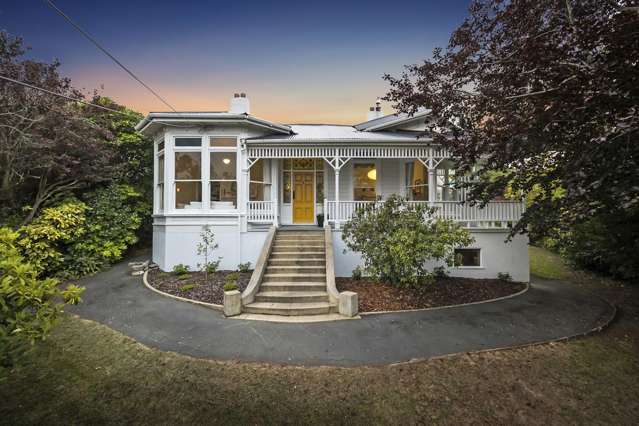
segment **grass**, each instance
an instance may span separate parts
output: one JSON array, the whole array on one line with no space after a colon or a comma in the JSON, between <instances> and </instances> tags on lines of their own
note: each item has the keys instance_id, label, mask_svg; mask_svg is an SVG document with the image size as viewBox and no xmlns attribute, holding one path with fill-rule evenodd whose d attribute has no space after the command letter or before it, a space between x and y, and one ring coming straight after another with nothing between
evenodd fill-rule
<instances>
[{"instance_id":1,"label":"grass","mask_svg":"<svg viewBox=\"0 0 639 426\"><path fill-rule=\"evenodd\" d=\"M561 257L547 250L537 247L529 246L530 268L531 274L544 278L561 280L570 278L570 269Z\"/></svg>"},{"instance_id":2,"label":"grass","mask_svg":"<svg viewBox=\"0 0 639 426\"><path fill-rule=\"evenodd\" d=\"M622 308L621 318L608 330L588 338L521 349L451 357L400 366L349 368L319 367L305 368L202 360L150 349L103 325L70 316L65 317L47 341L38 344L0 386L0 424L240 424L282 423L287 424L384 424L388 423L481 424L635 424L639 414L639 325L638 288L583 275L582 284L616 297Z\"/></svg>"}]
</instances>

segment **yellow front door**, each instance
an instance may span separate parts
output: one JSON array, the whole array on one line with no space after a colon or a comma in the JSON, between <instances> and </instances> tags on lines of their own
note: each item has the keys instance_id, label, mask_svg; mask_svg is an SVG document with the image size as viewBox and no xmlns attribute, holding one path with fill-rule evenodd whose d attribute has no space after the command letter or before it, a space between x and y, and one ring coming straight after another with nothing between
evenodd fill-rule
<instances>
[{"instance_id":1,"label":"yellow front door","mask_svg":"<svg viewBox=\"0 0 639 426\"><path fill-rule=\"evenodd\" d=\"M314 223L314 172L294 172L293 215L293 223Z\"/></svg>"}]
</instances>

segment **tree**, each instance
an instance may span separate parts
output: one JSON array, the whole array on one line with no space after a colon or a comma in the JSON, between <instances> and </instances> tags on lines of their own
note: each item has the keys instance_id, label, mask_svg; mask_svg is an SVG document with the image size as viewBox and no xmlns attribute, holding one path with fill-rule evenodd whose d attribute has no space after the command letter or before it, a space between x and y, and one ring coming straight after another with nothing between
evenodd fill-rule
<instances>
[{"instance_id":1,"label":"tree","mask_svg":"<svg viewBox=\"0 0 639 426\"><path fill-rule=\"evenodd\" d=\"M112 138L112 134L95 123L94 114L90 107L9 82L0 79L0 199L4 208L3 216L15 214L26 204L28 208L22 224L29 223L43 206L67 195L72 191L99 182L109 181L114 175L117 168L114 146L102 142ZM82 94L71 86L70 80L59 75L57 61L50 64L23 59L26 50L21 39L0 31L0 74L57 93L79 99L83 98Z\"/></svg>"},{"instance_id":2,"label":"tree","mask_svg":"<svg viewBox=\"0 0 639 426\"><path fill-rule=\"evenodd\" d=\"M639 221L639 144L637 139L639 119L639 14L631 0L537 0L531 1L476 0L469 7L470 16L454 31L446 48L434 50L432 58L411 66L399 77L385 76L391 87L386 99L395 102L398 109L413 114L420 106L432 109L429 131L436 142L446 145L458 159L459 172L471 173L473 165L480 163L483 167L474 173L470 193L471 201L483 203L510 188L514 192L535 193L534 199L513 232L533 229L542 235L612 214L630 221ZM637 252L638 234L633 245L617 249Z\"/></svg>"},{"instance_id":3,"label":"tree","mask_svg":"<svg viewBox=\"0 0 639 426\"><path fill-rule=\"evenodd\" d=\"M350 250L362 253L366 272L378 280L398 285L413 285L419 283L432 274L428 263L435 261L445 262L449 267L454 265L454 248L468 246L474 241L469 232L450 220L441 220L433 218L434 209L421 204L413 204L398 196L394 195L382 202L370 203L357 210L352 218L343 226L343 239Z\"/></svg>"}]
</instances>

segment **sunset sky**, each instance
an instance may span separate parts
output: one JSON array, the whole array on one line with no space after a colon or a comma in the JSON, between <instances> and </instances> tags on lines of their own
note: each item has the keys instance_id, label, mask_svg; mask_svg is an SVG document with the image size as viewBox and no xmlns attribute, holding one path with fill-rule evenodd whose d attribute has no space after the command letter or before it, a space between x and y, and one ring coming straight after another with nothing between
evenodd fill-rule
<instances>
[{"instance_id":1,"label":"sunset sky","mask_svg":"<svg viewBox=\"0 0 639 426\"><path fill-rule=\"evenodd\" d=\"M193 111L223 111L228 109L228 99L235 92L246 91L251 101L252 114L267 119L288 123L357 123L365 120L368 107L388 90L387 84L381 78L384 73L399 74L404 64L416 63L431 55L433 47L445 45L452 30L458 26L466 15L469 0L365 1L240 1L236 2L111 0L107 2L71 0L56 0L57 5L143 80L156 90L178 110ZM3 0L0 4L0 28L25 39L26 44L32 47L29 56L42 61L61 60L63 74L71 78L75 86L89 92L96 88L118 102L141 112L164 111L168 109L76 31L41 0ZM384 112L392 112L390 105L384 104Z\"/></svg>"}]
</instances>

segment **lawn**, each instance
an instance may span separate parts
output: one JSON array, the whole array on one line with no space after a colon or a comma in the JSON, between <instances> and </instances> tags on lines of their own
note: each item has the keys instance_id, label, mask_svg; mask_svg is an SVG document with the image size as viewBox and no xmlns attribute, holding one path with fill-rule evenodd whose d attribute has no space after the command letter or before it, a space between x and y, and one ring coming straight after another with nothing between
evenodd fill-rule
<instances>
[{"instance_id":1,"label":"lawn","mask_svg":"<svg viewBox=\"0 0 639 426\"><path fill-rule=\"evenodd\" d=\"M635 424L639 414L639 322L637 304L637 288L584 274L583 285L607 295L614 295L622 308L620 319L604 333L582 339L521 349L451 357L393 367L336 368L332 367L303 368L200 360L147 348L105 326L70 316L65 317L46 342L37 345L18 370L14 370L0 388L0 424L113 424L132 423L155 424L188 424L339 423L344 424L415 423L554 424L572 423Z\"/></svg>"}]
</instances>

